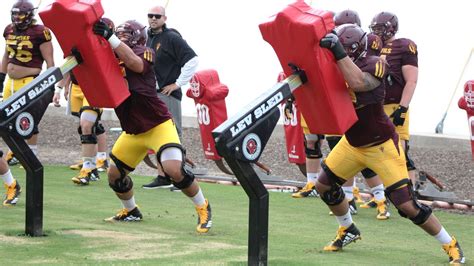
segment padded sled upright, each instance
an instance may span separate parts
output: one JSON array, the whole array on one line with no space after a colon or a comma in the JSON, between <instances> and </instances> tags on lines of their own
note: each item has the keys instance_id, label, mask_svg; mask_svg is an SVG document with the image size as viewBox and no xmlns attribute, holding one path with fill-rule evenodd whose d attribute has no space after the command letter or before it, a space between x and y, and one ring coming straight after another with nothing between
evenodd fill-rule
<instances>
[{"instance_id":1,"label":"padded sled upright","mask_svg":"<svg viewBox=\"0 0 474 266\"><path fill-rule=\"evenodd\" d=\"M52 30L56 37L62 49L65 56L69 56L74 47L81 54L83 61L80 65L74 68L73 72L90 104L96 107L103 107L114 108L124 101L130 94L125 80L122 74L117 60L108 42L102 37L95 35L92 31L93 24L98 21L104 12L100 0L56 0L39 13L44 24Z\"/></svg>"},{"instance_id":2,"label":"padded sled upright","mask_svg":"<svg viewBox=\"0 0 474 266\"><path fill-rule=\"evenodd\" d=\"M331 52L319 46L319 40L334 28L333 14L328 11L315 10L301 0L290 5L266 22L259 25L264 40L271 44L278 57L285 74L288 76L292 74L292 70L288 64L290 63L305 71L308 81L293 92L299 107L311 131L316 134L342 134L356 122L357 118L346 84Z\"/></svg>"}]
</instances>

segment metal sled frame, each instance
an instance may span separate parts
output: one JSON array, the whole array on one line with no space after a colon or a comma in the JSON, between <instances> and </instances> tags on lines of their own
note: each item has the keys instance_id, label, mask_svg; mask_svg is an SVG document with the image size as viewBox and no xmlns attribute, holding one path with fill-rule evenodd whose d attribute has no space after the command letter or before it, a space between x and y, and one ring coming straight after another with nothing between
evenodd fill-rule
<instances>
[{"instance_id":1,"label":"metal sled frame","mask_svg":"<svg viewBox=\"0 0 474 266\"><path fill-rule=\"evenodd\" d=\"M293 65L294 74L274 86L251 103L239 113L225 121L212 132L219 155L223 157L237 178L249 198L249 228L248 251L248 265L267 265L268 235L269 194L252 165L257 161L263 151L264 147L275 127L281 113L277 107L280 102L289 98L294 90L306 81L305 73ZM252 138L253 143L261 144L257 147L257 151L249 157L245 150L245 142Z\"/></svg>"},{"instance_id":2,"label":"metal sled frame","mask_svg":"<svg viewBox=\"0 0 474 266\"><path fill-rule=\"evenodd\" d=\"M19 160L26 170L26 195L25 228L25 234L29 236L43 236L43 183L44 177L43 166L36 156L31 150L23 137L19 133L15 126L17 118L22 113L40 100L47 99L48 96L51 101L54 93L54 85L62 79L64 74L70 71L81 62L82 59L77 51L73 51L74 56L70 56L66 58L66 62L60 67L54 67L50 68L20 90L14 94L6 101L0 104L0 113L4 114L8 114L8 118L0 122L0 135L8 146ZM40 110L42 118L47 106L42 110ZM33 97L29 95L36 95Z\"/></svg>"}]
</instances>

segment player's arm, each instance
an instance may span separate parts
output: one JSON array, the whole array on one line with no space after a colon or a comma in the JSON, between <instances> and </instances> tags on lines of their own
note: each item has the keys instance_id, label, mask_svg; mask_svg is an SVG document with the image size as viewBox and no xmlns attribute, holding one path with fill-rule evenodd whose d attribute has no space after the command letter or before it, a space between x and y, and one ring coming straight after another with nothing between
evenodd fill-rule
<instances>
[{"instance_id":1,"label":"player's arm","mask_svg":"<svg viewBox=\"0 0 474 266\"><path fill-rule=\"evenodd\" d=\"M0 62L0 94L2 94L3 96L4 82L6 77L8 60L8 52L6 48L5 47L5 51L1 61Z\"/></svg>"},{"instance_id":2,"label":"player's arm","mask_svg":"<svg viewBox=\"0 0 474 266\"><path fill-rule=\"evenodd\" d=\"M47 41L47 42L42 43L39 47L42 57L44 58L47 66L47 68L54 67L54 61L53 50L53 46L51 41Z\"/></svg>"},{"instance_id":3,"label":"player's arm","mask_svg":"<svg viewBox=\"0 0 474 266\"><path fill-rule=\"evenodd\" d=\"M406 65L402 66L402 73L403 77L406 82L406 83L403 90L402 97L400 103L401 106L408 107L414 94L417 83L418 77L418 67L411 65Z\"/></svg>"},{"instance_id":4,"label":"player's arm","mask_svg":"<svg viewBox=\"0 0 474 266\"><path fill-rule=\"evenodd\" d=\"M369 73L365 72L362 72L360 68L352 62L353 61L347 56L337 61L337 64L343 75L350 88L358 92L369 91L374 89L378 87L381 83L380 81Z\"/></svg>"},{"instance_id":5,"label":"player's arm","mask_svg":"<svg viewBox=\"0 0 474 266\"><path fill-rule=\"evenodd\" d=\"M120 60L122 60L126 67L132 71L138 73L142 73L144 69L144 63L142 59L134 53L132 49L122 42L120 40L114 33L112 29L108 25L101 21L98 22L93 25L93 32L97 35L101 36L108 40L112 48L118 56Z\"/></svg>"}]
</instances>

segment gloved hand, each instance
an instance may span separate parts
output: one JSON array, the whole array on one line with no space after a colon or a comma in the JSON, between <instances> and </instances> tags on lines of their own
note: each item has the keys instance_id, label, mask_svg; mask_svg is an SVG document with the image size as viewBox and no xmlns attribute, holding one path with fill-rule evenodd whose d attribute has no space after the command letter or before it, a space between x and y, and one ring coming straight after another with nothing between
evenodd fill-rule
<instances>
[{"instance_id":1,"label":"gloved hand","mask_svg":"<svg viewBox=\"0 0 474 266\"><path fill-rule=\"evenodd\" d=\"M284 113L285 117L289 120L291 120L293 115L293 108L294 96L290 96L292 97L288 98L285 104L284 109Z\"/></svg>"},{"instance_id":2,"label":"gloved hand","mask_svg":"<svg viewBox=\"0 0 474 266\"><path fill-rule=\"evenodd\" d=\"M390 118L393 118L393 124L396 126L401 126L404 124L406 116L407 110L408 112L408 107L406 107L399 105L397 109L390 115Z\"/></svg>"},{"instance_id":3,"label":"gloved hand","mask_svg":"<svg viewBox=\"0 0 474 266\"><path fill-rule=\"evenodd\" d=\"M100 20L93 25L93 30L94 34L102 36L107 40L109 40L111 36L115 35L114 34L113 29L110 28L106 23L101 20Z\"/></svg>"},{"instance_id":4,"label":"gloved hand","mask_svg":"<svg viewBox=\"0 0 474 266\"><path fill-rule=\"evenodd\" d=\"M2 96L3 97L4 81L6 77L6 74L4 73L0 73L0 93Z\"/></svg>"},{"instance_id":5,"label":"gloved hand","mask_svg":"<svg viewBox=\"0 0 474 266\"><path fill-rule=\"evenodd\" d=\"M330 32L332 33L329 33L324 37L320 40L320 46L328 49L332 52L335 57L336 61L337 61L346 57L347 55L344 48L340 42L338 37L334 32Z\"/></svg>"}]
</instances>

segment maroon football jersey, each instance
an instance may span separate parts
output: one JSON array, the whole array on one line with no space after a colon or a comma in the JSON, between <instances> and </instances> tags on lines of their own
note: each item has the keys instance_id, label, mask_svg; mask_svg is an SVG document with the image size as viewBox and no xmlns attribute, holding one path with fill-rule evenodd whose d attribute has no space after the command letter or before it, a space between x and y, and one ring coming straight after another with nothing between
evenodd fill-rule
<instances>
[{"instance_id":1,"label":"maroon football jersey","mask_svg":"<svg viewBox=\"0 0 474 266\"><path fill-rule=\"evenodd\" d=\"M33 68L42 68L44 60L40 50L40 45L51 40L51 33L49 29L42 25L35 24L31 25L25 30L18 30L12 23L5 28L3 35L6 41L6 49L8 53L8 62L16 65Z\"/></svg>"},{"instance_id":2,"label":"maroon football jersey","mask_svg":"<svg viewBox=\"0 0 474 266\"><path fill-rule=\"evenodd\" d=\"M393 124L385 113L383 107L385 91L385 82L388 71L388 66L385 60L375 56L363 57L355 63L362 71L370 74L382 82L378 87L370 91L364 92L353 92L353 100L358 120L345 134L348 141L353 147L370 146L379 144L393 137L395 130Z\"/></svg>"},{"instance_id":3,"label":"maroon football jersey","mask_svg":"<svg viewBox=\"0 0 474 266\"><path fill-rule=\"evenodd\" d=\"M390 67L391 85L387 85L386 91L385 104L398 103L400 102L404 87L406 83L403 77L402 70L402 66L406 65L410 65L418 67L418 53L416 44L412 41L404 38L400 38L393 41L389 43L386 43L382 49L380 56L386 59Z\"/></svg>"},{"instance_id":4,"label":"maroon football jersey","mask_svg":"<svg viewBox=\"0 0 474 266\"><path fill-rule=\"evenodd\" d=\"M381 39L376 35L372 33L369 33L367 36L367 45L368 43L367 52L367 56L379 56L383 46L383 43Z\"/></svg>"},{"instance_id":5,"label":"maroon football jersey","mask_svg":"<svg viewBox=\"0 0 474 266\"><path fill-rule=\"evenodd\" d=\"M154 60L154 51L143 46L136 46L131 49L144 61L144 68L142 73L137 73L132 71L122 64L123 72L128 83L129 90L131 95L115 109L118 118L124 131L129 134L139 134L147 131L168 120L172 117L167 108L164 102L159 99L156 90L156 81L154 72L152 67Z\"/></svg>"}]
</instances>

